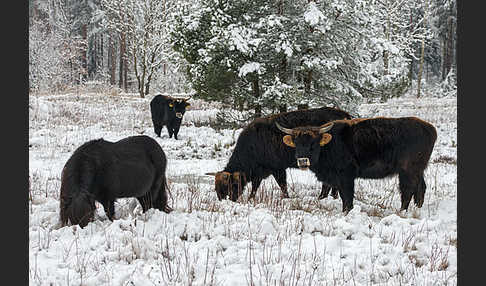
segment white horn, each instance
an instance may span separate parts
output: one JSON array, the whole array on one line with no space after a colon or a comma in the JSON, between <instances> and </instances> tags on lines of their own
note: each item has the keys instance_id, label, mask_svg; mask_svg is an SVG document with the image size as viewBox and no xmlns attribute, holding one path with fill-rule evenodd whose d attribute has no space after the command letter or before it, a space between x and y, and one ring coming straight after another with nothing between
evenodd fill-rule
<instances>
[{"instance_id":1,"label":"white horn","mask_svg":"<svg viewBox=\"0 0 486 286\"><path fill-rule=\"evenodd\" d=\"M278 122L275 122L276 127L283 132L290 135L293 135L294 133L293 129L286 128L282 127L279 123L278 125Z\"/></svg>"},{"instance_id":2,"label":"white horn","mask_svg":"<svg viewBox=\"0 0 486 286\"><path fill-rule=\"evenodd\" d=\"M328 122L330 123L327 123L321 126L320 130L319 128L319 133L321 134L326 132L330 130L331 129L332 129L334 123L332 122Z\"/></svg>"}]
</instances>

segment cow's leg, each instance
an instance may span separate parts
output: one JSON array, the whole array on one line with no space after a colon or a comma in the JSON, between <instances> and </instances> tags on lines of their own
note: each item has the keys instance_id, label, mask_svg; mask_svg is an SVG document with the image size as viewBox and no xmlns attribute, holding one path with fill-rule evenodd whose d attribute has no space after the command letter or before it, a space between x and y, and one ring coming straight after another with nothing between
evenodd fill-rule
<instances>
[{"instance_id":1,"label":"cow's leg","mask_svg":"<svg viewBox=\"0 0 486 286\"><path fill-rule=\"evenodd\" d=\"M322 199L326 198L329 194L329 192L331 192L331 196L335 199L339 198L338 197L338 187L335 186L333 187L323 182L321 192L318 198L319 200Z\"/></svg>"},{"instance_id":2,"label":"cow's leg","mask_svg":"<svg viewBox=\"0 0 486 286\"><path fill-rule=\"evenodd\" d=\"M338 199L338 187L334 187L336 186L332 187L331 194L331 195L334 199Z\"/></svg>"},{"instance_id":3,"label":"cow's leg","mask_svg":"<svg viewBox=\"0 0 486 286\"><path fill-rule=\"evenodd\" d=\"M274 171L272 174L280 188L281 188L281 197L284 198L289 198L287 186L286 173L285 169L281 169L281 170Z\"/></svg>"},{"instance_id":4,"label":"cow's leg","mask_svg":"<svg viewBox=\"0 0 486 286\"><path fill-rule=\"evenodd\" d=\"M342 179L339 186L338 187L339 194L342 200L343 208L342 206L342 211L347 214L353 207L354 193L354 178L351 177L350 179Z\"/></svg>"},{"instance_id":5,"label":"cow's leg","mask_svg":"<svg viewBox=\"0 0 486 286\"><path fill-rule=\"evenodd\" d=\"M154 130L155 134L159 137L161 136L162 125L154 123Z\"/></svg>"},{"instance_id":6,"label":"cow's leg","mask_svg":"<svg viewBox=\"0 0 486 286\"><path fill-rule=\"evenodd\" d=\"M106 200L102 202L103 207L106 214L110 221L113 221L114 217L114 200Z\"/></svg>"},{"instance_id":7,"label":"cow's leg","mask_svg":"<svg viewBox=\"0 0 486 286\"><path fill-rule=\"evenodd\" d=\"M166 127L168 131L169 137L170 138L172 138L173 132L172 126L169 124L167 124Z\"/></svg>"},{"instance_id":8,"label":"cow's leg","mask_svg":"<svg viewBox=\"0 0 486 286\"><path fill-rule=\"evenodd\" d=\"M177 136L180 128L180 124L176 124L174 127L174 137L177 141L178 137Z\"/></svg>"},{"instance_id":9,"label":"cow's leg","mask_svg":"<svg viewBox=\"0 0 486 286\"><path fill-rule=\"evenodd\" d=\"M420 182L419 178L404 171L403 171L399 173L399 185L401 196L401 209L399 210L407 210L413 195L418 191L418 186Z\"/></svg>"},{"instance_id":10,"label":"cow's leg","mask_svg":"<svg viewBox=\"0 0 486 286\"><path fill-rule=\"evenodd\" d=\"M331 191L331 186L325 183L322 183L321 193L319 195L318 199L320 200L326 198L328 196L330 189ZM335 188L333 188L333 192L335 192Z\"/></svg>"},{"instance_id":11,"label":"cow's leg","mask_svg":"<svg viewBox=\"0 0 486 286\"><path fill-rule=\"evenodd\" d=\"M413 196L414 202L417 207L421 208L424 202L425 191L426 189L426 184L423 175L423 173L420 177L419 183L417 189L413 194Z\"/></svg>"},{"instance_id":12,"label":"cow's leg","mask_svg":"<svg viewBox=\"0 0 486 286\"><path fill-rule=\"evenodd\" d=\"M148 193L142 196L138 197L137 198L137 199L142 207L142 212L144 213L149 209L152 207L152 199L150 195L150 193Z\"/></svg>"},{"instance_id":13,"label":"cow's leg","mask_svg":"<svg viewBox=\"0 0 486 286\"><path fill-rule=\"evenodd\" d=\"M261 183L262 179L261 177L252 177L251 181L252 185L252 189L250 195L249 194L249 199L254 199L256 194L256 192Z\"/></svg>"}]
</instances>

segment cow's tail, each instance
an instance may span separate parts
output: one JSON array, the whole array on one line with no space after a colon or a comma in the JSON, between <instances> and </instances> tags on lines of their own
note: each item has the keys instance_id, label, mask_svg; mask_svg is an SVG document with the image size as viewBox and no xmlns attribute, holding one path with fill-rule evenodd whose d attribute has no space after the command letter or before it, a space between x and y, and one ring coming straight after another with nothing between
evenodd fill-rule
<instances>
[{"instance_id":1,"label":"cow's tail","mask_svg":"<svg viewBox=\"0 0 486 286\"><path fill-rule=\"evenodd\" d=\"M168 202L169 196L170 196L172 200L173 200L167 180L167 179L164 173L162 180L163 180L161 186L162 203L163 211L167 213L169 213L173 210L172 207L169 206Z\"/></svg>"},{"instance_id":2,"label":"cow's tail","mask_svg":"<svg viewBox=\"0 0 486 286\"><path fill-rule=\"evenodd\" d=\"M427 124L426 126L429 137L429 152L427 160L429 160L431 155L433 151L434 146L437 139L437 131L435 127L431 124Z\"/></svg>"}]
</instances>

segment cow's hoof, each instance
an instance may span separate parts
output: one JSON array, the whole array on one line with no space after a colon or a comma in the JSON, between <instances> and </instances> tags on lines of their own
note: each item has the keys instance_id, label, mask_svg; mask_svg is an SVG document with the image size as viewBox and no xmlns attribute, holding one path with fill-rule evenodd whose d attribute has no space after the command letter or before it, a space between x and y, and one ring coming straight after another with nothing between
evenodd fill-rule
<instances>
[{"instance_id":1,"label":"cow's hoof","mask_svg":"<svg viewBox=\"0 0 486 286\"><path fill-rule=\"evenodd\" d=\"M353 208L353 205L349 205L347 206L343 206L343 210L341 211L345 214L343 215L347 215Z\"/></svg>"},{"instance_id":2,"label":"cow's hoof","mask_svg":"<svg viewBox=\"0 0 486 286\"><path fill-rule=\"evenodd\" d=\"M415 205L419 208L421 208L423 206L424 200L422 199L417 200L419 201L414 200Z\"/></svg>"}]
</instances>

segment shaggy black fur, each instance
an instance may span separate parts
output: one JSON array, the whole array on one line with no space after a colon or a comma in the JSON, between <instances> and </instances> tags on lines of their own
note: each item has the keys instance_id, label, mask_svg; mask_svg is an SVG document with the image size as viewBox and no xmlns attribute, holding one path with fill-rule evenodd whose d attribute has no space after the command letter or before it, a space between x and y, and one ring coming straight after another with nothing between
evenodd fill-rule
<instances>
[{"instance_id":1,"label":"shaggy black fur","mask_svg":"<svg viewBox=\"0 0 486 286\"><path fill-rule=\"evenodd\" d=\"M240 134L232 154L226 166L222 172L218 172L215 181L215 189L220 200L229 196L232 201L236 201L241 194L247 182L252 182L252 189L249 198L254 198L261 181L270 175L274 177L281 189L283 197L288 197L286 177L286 168L297 168L295 157L295 149L287 146L282 142L282 133L274 126L277 119L280 124L292 127L300 125L320 125L332 120L339 119L347 119L352 118L347 112L328 107L321 108L292 111L255 119ZM327 196L331 187L323 183L320 199ZM220 175L229 174L229 180L220 179ZM240 176L241 180L233 180L231 174ZM337 191L333 188L333 196L337 197Z\"/></svg>"},{"instance_id":2,"label":"shaggy black fur","mask_svg":"<svg viewBox=\"0 0 486 286\"><path fill-rule=\"evenodd\" d=\"M160 138L162 127L165 125L168 131L169 137L171 139L173 134L176 141L178 138L177 136L179 131L183 116L187 108L190 104L186 102L186 100L181 99L177 99L165 96L159 94L152 99L150 103L150 107L154 131Z\"/></svg>"},{"instance_id":3,"label":"shaggy black fur","mask_svg":"<svg viewBox=\"0 0 486 286\"><path fill-rule=\"evenodd\" d=\"M401 195L401 209L406 211L413 195L415 204L419 207L423 205L426 186L423 173L427 166L438 134L434 126L416 117L405 117L403 118L376 118L360 120L346 120L334 121L334 125L328 133L332 135L330 142L323 146L319 145L320 136L313 137L309 135L291 136L296 147L295 158L308 158L310 162L310 168L316 175L319 181L338 187L343 204L343 212L348 212L353 208L354 188L354 178L361 178L378 179L397 174L399 175L399 184Z\"/></svg>"},{"instance_id":4,"label":"shaggy black fur","mask_svg":"<svg viewBox=\"0 0 486 286\"><path fill-rule=\"evenodd\" d=\"M100 202L103 206L108 218L113 221L114 213L114 203L117 198L136 197L140 203L144 212L151 208L155 208L168 213L172 209L167 205L168 197L165 172L167 163L165 154L159 144L153 139L145 135L128 137L116 142L111 142L100 139L90 141L85 143L75 150L64 166L62 173L60 195L60 219L63 226L69 222L85 227L94 217L95 201Z\"/></svg>"}]
</instances>

